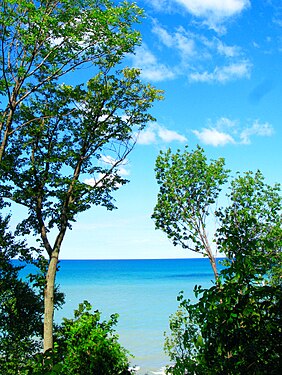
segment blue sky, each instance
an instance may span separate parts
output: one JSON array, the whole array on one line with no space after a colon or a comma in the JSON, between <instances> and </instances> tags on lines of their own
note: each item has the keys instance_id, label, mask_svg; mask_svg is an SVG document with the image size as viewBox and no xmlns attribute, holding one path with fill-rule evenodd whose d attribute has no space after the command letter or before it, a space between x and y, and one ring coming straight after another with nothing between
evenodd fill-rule
<instances>
[{"instance_id":1,"label":"blue sky","mask_svg":"<svg viewBox=\"0 0 282 375\"><path fill-rule=\"evenodd\" d=\"M152 112L157 122L150 123L141 135L135 148L120 172L131 181L114 195L118 209L111 213L100 207L95 207L80 216L72 231L67 233L61 254L62 259L84 258L88 259L163 258L194 257L194 253L173 246L163 232L154 230L154 222L150 219L157 197L158 189L154 175L155 160L159 152L170 147L174 150L183 148L187 143L192 151L198 143L204 148L208 158L224 157L228 168L234 172L260 169L270 184L281 182L282 146L282 5L280 0L141 0L136 3L146 11L146 18L139 27L144 40L134 56L127 56L126 65L142 68L142 79L165 91L165 99L154 106Z\"/></svg>"}]
</instances>

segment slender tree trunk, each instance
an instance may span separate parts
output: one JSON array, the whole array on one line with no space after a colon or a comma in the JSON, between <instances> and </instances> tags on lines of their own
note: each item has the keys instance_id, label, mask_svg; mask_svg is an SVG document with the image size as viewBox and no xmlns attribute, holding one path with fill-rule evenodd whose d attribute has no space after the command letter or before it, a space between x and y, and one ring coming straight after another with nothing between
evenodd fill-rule
<instances>
[{"instance_id":1,"label":"slender tree trunk","mask_svg":"<svg viewBox=\"0 0 282 375\"><path fill-rule=\"evenodd\" d=\"M1 133L3 130L3 137L0 146L0 162L2 162L3 156L7 145L9 134L10 129L12 124L13 118L13 112L14 111L10 110L8 115L6 121L1 124Z\"/></svg>"},{"instance_id":2,"label":"slender tree trunk","mask_svg":"<svg viewBox=\"0 0 282 375\"><path fill-rule=\"evenodd\" d=\"M213 255L211 255L210 260L211 265L214 273L215 279L216 281L218 278L218 276L216 263L215 259Z\"/></svg>"},{"instance_id":3,"label":"slender tree trunk","mask_svg":"<svg viewBox=\"0 0 282 375\"><path fill-rule=\"evenodd\" d=\"M50 349L53 349L53 327L54 305L54 298L55 280L58 261L59 251L53 251L49 262L48 269L46 277L46 284L44 294L44 333L43 338L44 336L44 352Z\"/></svg>"},{"instance_id":4,"label":"slender tree trunk","mask_svg":"<svg viewBox=\"0 0 282 375\"><path fill-rule=\"evenodd\" d=\"M218 278L218 275L216 263L215 258L212 252L212 250L210 246L207 234L205 229L203 223L201 223L202 227L202 232L200 232L200 236L203 244L205 248L205 251L210 261L213 271L216 282Z\"/></svg>"}]
</instances>

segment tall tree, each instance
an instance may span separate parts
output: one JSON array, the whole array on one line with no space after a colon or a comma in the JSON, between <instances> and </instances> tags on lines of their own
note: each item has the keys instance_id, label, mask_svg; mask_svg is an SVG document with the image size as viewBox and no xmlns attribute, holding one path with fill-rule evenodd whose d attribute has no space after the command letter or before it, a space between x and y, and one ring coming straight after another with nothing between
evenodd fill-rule
<instances>
[{"instance_id":1,"label":"tall tree","mask_svg":"<svg viewBox=\"0 0 282 375\"><path fill-rule=\"evenodd\" d=\"M49 256L49 261L44 298L44 352L53 347L54 284L60 250L67 230L79 214L94 205L102 205L110 210L115 208L112 193L126 182L119 173L119 167L124 163L136 140L136 135L152 117L148 112L154 101L161 98L161 92L140 82L138 69L116 69L126 53L132 52L139 40L139 34L132 28L142 12L133 4L123 3L116 7L109 1L78 1L35 1L3 2L2 33L2 68L1 93L6 99L6 105L1 114L2 123L1 190L2 196L27 207L29 216L18 226L18 233L38 235ZM90 63L92 77L86 84L80 83L74 85L62 83L59 79L63 74L70 81L69 74L79 67L87 67ZM74 77L80 79L81 74Z\"/></svg>"},{"instance_id":2,"label":"tall tree","mask_svg":"<svg viewBox=\"0 0 282 375\"><path fill-rule=\"evenodd\" d=\"M160 188L156 205L152 217L155 221L156 228L163 230L172 241L174 245L181 245L184 249L188 249L204 255L209 258L215 277L217 279L217 268L209 237L207 233L207 219L212 210L224 183L227 181L228 174L228 170L223 167L225 163L223 158L214 161L208 162L203 149L198 146L195 151L189 152L187 146L182 153L179 149L174 155L170 149L165 152L161 152L156 161L156 178Z\"/></svg>"},{"instance_id":3,"label":"tall tree","mask_svg":"<svg viewBox=\"0 0 282 375\"><path fill-rule=\"evenodd\" d=\"M248 173L236 177L231 184L230 206L217 210L219 225L217 232L219 249L227 255L225 266L220 273L217 284L208 289L195 288L195 295L200 299L193 305L181 295L180 311L171 319L172 336L166 339L166 348L174 364L169 370L168 374L182 374L186 373L203 374L281 374L281 307L282 303L281 270L282 255L281 251L282 239L281 188L278 184L273 187L266 184L262 172Z\"/></svg>"},{"instance_id":4,"label":"tall tree","mask_svg":"<svg viewBox=\"0 0 282 375\"><path fill-rule=\"evenodd\" d=\"M142 12L136 5L125 2L115 6L112 1L104 0L44 0L40 1L28 0L1 0L0 25L0 41L1 45L0 62L0 95L2 102L0 116L0 160L1 162L9 138L18 128L37 120L37 116L30 118L26 124L22 121L16 125L14 120L20 111L19 107L22 102L28 104L32 97L51 82L56 82L65 75L67 80L80 68L80 74L75 76L81 83L86 81L81 69L86 67L91 68L92 72L101 69L105 70L119 63L125 53L132 52L136 43L140 42L139 33L133 29L132 25L140 19Z\"/></svg>"}]
</instances>

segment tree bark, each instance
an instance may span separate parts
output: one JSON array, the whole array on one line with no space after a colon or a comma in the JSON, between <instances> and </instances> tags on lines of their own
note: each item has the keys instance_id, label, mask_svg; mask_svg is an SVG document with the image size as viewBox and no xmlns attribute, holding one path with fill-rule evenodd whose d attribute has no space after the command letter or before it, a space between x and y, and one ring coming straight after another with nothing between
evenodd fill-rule
<instances>
[{"instance_id":1,"label":"tree bark","mask_svg":"<svg viewBox=\"0 0 282 375\"><path fill-rule=\"evenodd\" d=\"M199 231L200 237L205 248L205 251L208 257L213 270L214 275L216 282L218 278L218 276L217 267L214 255L210 246L207 234L205 228L204 223L201 221L200 220L202 232L201 230Z\"/></svg>"},{"instance_id":2,"label":"tree bark","mask_svg":"<svg viewBox=\"0 0 282 375\"><path fill-rule=\"evenodd\" d=\"M211 255L210 259L209 257L211 265L214 273L215 279L217 282L218 276L218 275L216 263L215 259L213 255Z\"/></svg>"},{"instance_id":3,"label":"tree bark","mask_svg":"<svg viewBox=\"0 0 282 375\"><path fill-rule=\"evenodd\" d=\"M55 280L58 261L59 251L53 251L49 262L48 269L46 277L46 284L44 294L44 335L43 333L44 341L44 353L48 350L53 349L53 328L54 306L54 300Z\"/></svg>"},{"instance_id":4,"label":"tree bark","mask_svg":"<svg viewBox=\"0 0 282 375\"><path fill-rule=\"evenodd\" d=\"M0 162L2 162L2 161L7 144L9 135L9 132L12 124L13 118L13 110L10 110L6 121L1 124L1 133L3 130L3 137L1 141L0 150Z\"/></svg>"}]
</instances>

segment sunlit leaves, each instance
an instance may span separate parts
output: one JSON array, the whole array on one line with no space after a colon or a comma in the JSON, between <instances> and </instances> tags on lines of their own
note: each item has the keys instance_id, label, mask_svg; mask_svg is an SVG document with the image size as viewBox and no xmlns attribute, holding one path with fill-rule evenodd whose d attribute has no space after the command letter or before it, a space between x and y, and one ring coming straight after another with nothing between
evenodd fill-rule
<instances>
[{"instance_id":1,"label":"sunlit leaves","mask_svg":"<svg viewBox=\"0 0 282 375\"><path fill-rule=\"evenodd\" d=\"M36 215L40 214L49 230L55 225L60 228L62 220L68 223L75 220L77 214L88 209L93 205L103 205L109 209L115 208L111 193L127 181L118 174L118 168L135 145L135 133L143 128L152 117L148 112L154 100L161 98L161 93L152 87L141 83L138 69L126 69L115 74L104 74L100 72L88 82L87 86L49 85L47 91L41 89L28 106L22 104L20 108L19 120L29 124L20 128L17 134L11 138L12 142L7 148L15 161L8 174L6 184L11 180L10 191L13 200L28 207L30 214L23 228L33 228L38 234L38 227ZM85 175L91 177L97 182L91 186L84 182ZM111 158L111 164L106 164L101 156Z\"/></svg>"},{"instance_id":2,"label":"sunlit leaves","mask_svg":"<svg viewBox=\"0 0 282 375\"><path fill-rule=\"evenodd\" d=\"M207 255L213 263L214 263L208 239L206 233L206 228L207 218L211 211L211 209L216 201L223 185L227 181L228 172L224 167L224 160L221 158L214 161L208 162L203 149L198 146L195 151L189 152L187 146L183 152L179 150L174 154L169 150L166 152L161 152L157 159L155 168L157 181L160 186L157 203L154 210L152 217L155 221L156 228L164 231L172 241L174 245L180 245L184 248Z\"/></svg>"},{"instance_id":3,"label":"sunlit leaves","mask_svg":"<svg viewBox=\"0 0 282 375\"><path fill-rule=\"evenodd\" d=\"M3 1L1 5L0 20L1 27L0 88L0 93L4 99L2 103L0 114L0 139L1 143L0 156L1 161L11 132L16 130L13 121L20 103L35 99L34 95L44 86L44 91L48 90L48 84L69 73L68 80L73 72L82 67L93 67L94 72L101 69L104 73L120 62L126 53L132 52L136 44L140 42L140 34L131 26L141 19L143 11L135 5L125 2L116 5L106 0L83 0L77 1L72 0L44 2L36 2L28 0L15 1ZM77 75L76 79L80 80Z\"/></svg>"},{"instance_id":4,"label":"sunlit leaves","mask_svg":"<svg viewBox=\"0 0 282 375\"><path fill-rule=\"evenodd\" d=\"M273 187L265 183L262 172L253 173L249 172L238 176L231 182L230 205L225 208L218 209L219 227L217 231L217 238L220 249L230 258L225 260L224 267L220 273L216 284L209 289L195 288L194 292L199 301L193 304L184 298L183 292L179 297L180 311L171 319L172 324L177 319L177 325L171 325L172 336L166 340L166 348L174 364L167 373L177 375L181 373L210 374L279 374L281 370L279 359L281 351L281 305L282 301L281 274L282 263L281 246L282 227L281 222L281 190L278 184Z\"/></svg>"},{"instance_id":5,"label":"sunlit leaves","mask_svg":"<svg viewBox=\"0 0 282 375\"><path fill-rule=\"evenodd\" d=\"M129 353L119 344L117 335L115 332L115 325L117 324L118 314L113 314L108 321L101 321L101 314L98 310L91 312L92 306L85 300L74 313L74 319L65 319L56 334L55 359L58 363L62 362L62 373L68 372L78 374L83 374L90 373L94 375L106 375L110 374L115 375L130 373L128 369L129 365L128 359Z\"/></svg>"}]
</instances>

